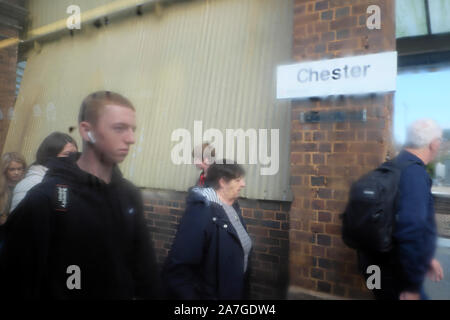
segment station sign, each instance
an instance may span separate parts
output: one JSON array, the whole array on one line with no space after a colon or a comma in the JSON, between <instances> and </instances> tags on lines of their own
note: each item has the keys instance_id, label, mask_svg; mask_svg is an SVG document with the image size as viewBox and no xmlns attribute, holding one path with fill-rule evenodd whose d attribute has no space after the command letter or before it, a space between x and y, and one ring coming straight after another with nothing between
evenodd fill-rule
<instances>
[{"instance_id":1,"label":"station sign","mask_svg":"<svg viewBox=\"0 0 450 320\"><path fill-rule=\"evenodd\" d=\"M279 66L277 70L277 99L289 99L315 97L321 97L337 95L356 95L374 93L391 92L396 90L397 64L397 52L386 52L382 53L326 60L306 62L289 65Z\"/></svg>"}]
</instances>

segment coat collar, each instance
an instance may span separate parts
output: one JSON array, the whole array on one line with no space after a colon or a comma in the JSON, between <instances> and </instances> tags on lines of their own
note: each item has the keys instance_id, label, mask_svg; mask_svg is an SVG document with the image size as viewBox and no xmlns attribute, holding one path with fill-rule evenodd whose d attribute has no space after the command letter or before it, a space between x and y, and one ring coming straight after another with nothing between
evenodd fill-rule
<instances>
[{"instance_id":1,"label":"coat collar","mask_svg":"<svg viewBox=\"0 0 450 320\"><path fill-rule=\"evenodd\" d=\"M214 223L220 228L226 231L231 235L240 243L240 240L236 230L227 215L223 206L215 203L211 206L217 209L212 212L214 212L212 217L213 223ZM239 212L237 216L241 219ZM242 219L241 222L242 224Z\"/></svg>"},{"instance_id":2,"label":"coat collar","mask_svg":"<svg viewBox=\"0 0 450 320\"><path fill-rule=\"evenodd\" d=\"M212 218L214 223L221 228L225 230L233 236L240 242L237 232L233 226L226 213L222 203L218 197L216 191L212 188L207 188L195 187L190 190L191 194L188 197L188 201L194 199L198 201L203 201L207 206L211 206L215 208L214 213ZM240 220L241 224L246 228L241 214L240 213L240 207L237 201L234 202L233 207L236 211Z\"/></svg>"},{"instance_id":3,"label":"coat collar","mask_svg":"<svg viewBox=\"0 0 450 320\"><path fill-rule=\"evenodd\" d=\"M418 157L415 155L403 149L399 154L397 157L398 161L413 161L421 165L421 166L425 166L424 162Z\"/></svg>"}]
</instances>

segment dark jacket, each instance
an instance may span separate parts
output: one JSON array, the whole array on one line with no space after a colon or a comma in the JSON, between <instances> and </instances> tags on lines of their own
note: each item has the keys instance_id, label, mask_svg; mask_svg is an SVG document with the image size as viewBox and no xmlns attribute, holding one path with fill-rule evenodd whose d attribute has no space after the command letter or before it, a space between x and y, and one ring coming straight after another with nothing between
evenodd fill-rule
<instances>
[{"instance_id":1,"label":"dark jacket","mask_svg":"<svg viewBox=\"0 0 450 320\"><path fill-rule=\"evenodd\" d=\"M421 292L425 276L430 267L430 263L435 253L437 234L434 216L433 198L431 192L432 183L422 160L407 151L402 151L396 159L400 163L411 161L415 162L403 169L400 179L398 200L393 237L393 250L388 253L358 252L360 269L365 275L368 265L377 265L381 268L382 278L389 282L389 288L393 287L394 293L391 298L397 299L401 291ZM388 286L381 284L382 288Z\"/></svg>"},{"instance_id":2,"label":"dark jacket","mask_svg":"<svg viewBox=\"0 0 450 320\"><path fill-rule=\"evenodd\" d=\"M68 158L58 158L50 163L48 172L42 183L31 189L25 198L11 214L6 225L6 237L3 249L0 254L0 296L4 298L47 299L113 299L156 298L158 290L158 278L155 255L151 244L143 215L143 204L139 190L123 178L119 170L115 167L111 182L107 184L76 166L78 154ZM69 289L67 283L73 272L67 269L73 265L78 266L81 272L81 289Z\"/></svg>"},{"instance_id":3,"label":"dark jacket","mask_svg":"<svg viewBox=\"0 0 450 320\"><path fill-rule=\"evenodd\" d=\"M212 300L221 299L244 299L248 297L248 290L250 263L244 274L244 252L237 234L218 200L214 190L210 188L192 188L188 195L186 211L180 223L178 231L163 270L163 280L166 285L170 298L177 299L208 299ZM238 213L241 223L245 226L238 203L236 201L233 206Z\"/></svg>"},{"instance_id":4,"label":"dark jacket","mask_svg":"<svg viewBox=\"0 0 450 320\"><path fill-rule=\"evenodd\" d=\"M435 253L437 234L434 213L434 209L433 198L431 192L432 181L426 171L424 163L416 156L406 151L402 151L398 157L398 161L405 161L412 160L417 161L421 164L414 164L407 167L402 173L399 186L400 192L399 206L397 214L397 219L394 232L394 240L396 245L396 249L395 253L401 270L401 277L402 287L406 290L415 291L419 291Z\"/></svg>"}]
</instances>

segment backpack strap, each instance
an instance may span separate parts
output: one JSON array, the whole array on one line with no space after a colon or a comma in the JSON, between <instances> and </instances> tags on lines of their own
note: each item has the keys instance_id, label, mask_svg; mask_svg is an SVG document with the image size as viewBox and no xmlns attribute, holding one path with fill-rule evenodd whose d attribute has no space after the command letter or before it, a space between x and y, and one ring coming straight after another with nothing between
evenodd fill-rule
<instances>
[{"instance_id":1,"label":"backpack strap","mask_svg":"<svg viewBox=\"0 0 450 320\"><path fill-rule=\"evenodd\" d=\"M396 158L395 158L391 161L392 165L398 169L399 169L400 173L399 172L400 175L399 180L400 178L402 173L405 169L411 165L416 164L423 166L423 163L417 160L413 160L399 161L397 156ZM395 221L397 220L397 216L399 203L400 201L400 191L398 186L394 207L395 205ZM399 182L400 184L400 179Z\"/></svg>"}]
</instances>

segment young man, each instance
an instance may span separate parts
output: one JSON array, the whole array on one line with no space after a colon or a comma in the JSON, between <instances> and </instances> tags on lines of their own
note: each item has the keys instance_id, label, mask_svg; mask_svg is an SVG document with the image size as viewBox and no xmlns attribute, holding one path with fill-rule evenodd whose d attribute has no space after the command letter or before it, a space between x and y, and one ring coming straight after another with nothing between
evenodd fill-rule
<instances>
[{"instance_id":1,"label":"young man","mask_svg":"<svg viewBox=\"0 0 450 320\"><path fill-rule=\"evenodd\" d=\"M377 254L359 251L360 267L364 272L369 265L379 265L381 273L381 289L373 290L376 298L383 300L414 300L427 298L423 290L424 277L428 275L433 281L440 281L444 275L440 264L434 257L437 235L434 215L433 200L431 192L431 180L424 167L436 158L441 144L442 130L433 120L421 119L413 123L408 129L405 147L397 157L398 163L413 162L403 170L400 178L399 195L394 232L394 247L391 253L385 254Z\"/></svg>"},{"instance_id":2,"label":"young man","mask_svg":"<svg viewBox=\"0 0 450 320\"><path fill-rule=\"evenodd\" d=\"M116 299L157 298L159 288L156 261L143 216L143 204L139 190L122 176L116 165L124 160L135 141L134 133L136 126L135 109L127 99L115 92L94 92L83 101L79 116L79 131L83 141L83 152L64 158L53 159L43 183L30 190L24 200L20 203L7 222L5 246L0 254L0 296L9 299L21 298L30 299Z\"/></svg>"}]
</instances>

